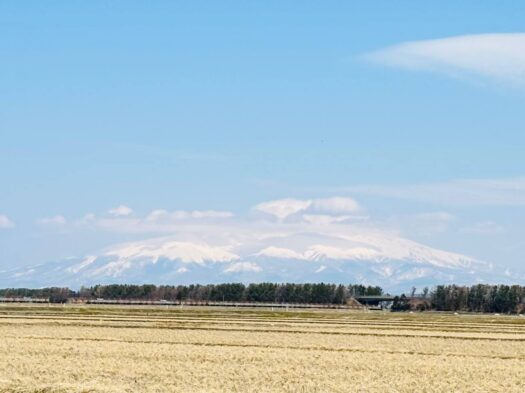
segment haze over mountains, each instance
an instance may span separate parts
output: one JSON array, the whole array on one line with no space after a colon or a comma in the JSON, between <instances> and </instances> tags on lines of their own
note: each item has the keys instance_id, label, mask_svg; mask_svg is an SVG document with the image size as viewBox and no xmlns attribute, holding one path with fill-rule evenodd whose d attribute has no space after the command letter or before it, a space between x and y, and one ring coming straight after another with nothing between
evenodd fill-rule
<instances>
[{"instance_id":1,"label":"haze over mountains","mask_svg":"<svg viewBox=\"0 0 525 393\"><path fill-rule=\"evenodd\" d=\"M121 226L122 230L137 231L155 226L166 229L170 234L114 245L94 254L42 264L28 268L10 270L2 273L2 286L69 286L73 288L101 283L132 283L179 284L233 282L313 282L358 283L376 285L395 291L406 291L412 286L421 287L444 283L506 282L511 278L509 272L504 273L487 262L463 255L436 249L404 238L394 233L376 228L367 223L358 204L348 197L317 200L283 200L264 203L256 206L252 212L258 217L250 219L238 219L228 212L205 211L197 212L169 212L156 210L143 219L129 218L133 210L121 208L119 214L125 216L112 221L100 220L97 225Z\"/></svg>"}]
</instances>

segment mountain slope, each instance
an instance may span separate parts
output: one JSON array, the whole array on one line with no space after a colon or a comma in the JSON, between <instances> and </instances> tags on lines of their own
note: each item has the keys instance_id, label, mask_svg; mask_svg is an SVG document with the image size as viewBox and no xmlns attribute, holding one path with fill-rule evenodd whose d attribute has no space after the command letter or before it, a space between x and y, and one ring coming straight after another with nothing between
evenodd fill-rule
<instances>
[{"instance_id":1,"label":"mountain slope","mask_svg":"<svg viewBox=\"0 0 525 393\"><path fill-rule=\"evenodd\" d=\"M72 258L52 263L43 264L26 269L2 272L0 282L1 286L37 286L60 285L76 287L101 283L145 283L170 284L210 283L240 281L245 282L269 281L359 283L379 285L391 290L406 290L413 285L422 286L448 282L471 283L482 281L505 280L505 275L495 276L491 265L463 255L435 249L388 233L371 232L323 231L318 229L309 231L289 231L276 234L242 232L238 233L225 232L205 241L193 235L191 240L182 236L158 238L116 245L96 254L80 258Z\"/></svg>"}]
</instances>

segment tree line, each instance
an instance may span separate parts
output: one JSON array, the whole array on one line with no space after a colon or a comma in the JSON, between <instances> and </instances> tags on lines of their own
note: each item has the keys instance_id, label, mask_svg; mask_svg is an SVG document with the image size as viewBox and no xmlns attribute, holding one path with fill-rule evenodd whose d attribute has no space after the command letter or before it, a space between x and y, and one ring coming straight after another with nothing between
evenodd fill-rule
<instances>
[{"instance_id":1,"label":"tree line","mask_svg":"<svg viewBox=\"0 0 525 393\"><path fill-rule=\"evenodd\" d=\"M25 298L42 299L46 299L53 303L63 303L67 301L67 299L75 297L77 294L76 292L68 288L54 287L49 287L47 288L34 289L24 288L12 288L0 289L0 297L9 298Z\"/></svg>"},{"instance_id":2,"label":"tree line","mask_svg":"<svg viewBox=\"0 0 525 393\"><path fill-rule=\"evenodd\" d=\"M447 285L439 285L435 287L430 291L426 287L420 295L415 294L415 288L413 288L409 297L405 295L396 296L391 307L391 311L406 311L410 310L419 311L434 311L467 312L519 314L525 313L525 287L518 285L498 285L479 284L471 286Z\"/></svg>"},{"instance_id":3,"label":"tree line","mask_svg":"<svg viewBox=\"0 0 525 393\"><path fill-rule=\"evenodd\" d=\"M54 303L62 303L70 299L94 299L101 298L110 300L189 301L218 301L332 304L344 304L350 299L357 296L376 296L383 295L383 288L376 286L366 286L357 284L343 285L320 283L295 284L291 283L260 283L247 285L240 283L226 283L205 285L136 285L122 284L100 285L84 287L77 291L58 287L35 289L20 288L0 289L0 297L17 298L42 298ZM525 313L525 287L517 285L495 285L480 284L472 286L439 285L430 290L426 288L418 295L415 288L407 295L396 296L390 308L394 311L435 311L505 313Z\"/></svg>"},{"instance_id":4,"label":"tree line","mask_svg":"<svg viewBox=\"0 0 525 393\"><path fill-rule=\"evenodd\" d=\"M383 293L382 288L375 286L351 285L342 285L319 283L296 284L290 283L283 284L273 283L254 283L247 285L240 283L223 283L225 284L163 286L147 285L98 285L87 288L81 288L79 293L81 297L112 299L134 299L180 301L217 301L296 303L344 304L350 297L364 295L379 295Z\"/></svg>"},{"instance_id":5,"label":"tree line","mask_svg":"<svg viewBox=\"0 0 525 393\"><path fill-rule=\"evenodd\" d=\"M258 302L335 304L345 304L347 300L355 296L366 296L382 295L383 289L377 286L351 285L342 285L319 283L294 284L290 283L281 284L277 283L257 283L247 285L240 283L225 283L204 285L197 284L172 286L168 285L135 285L123 284L97 285L90 287L83 287L78 291L73 291L67 288L21 289L0 289L0 297L15 297L48 298L57 302L65 301L68 297L73 298L94 299L101 298L111 300L122 300L213 301Z\"/></svg>"},{"instance_id":6,"label":"tree line","mask_svg":"<svg viewBox=\"0 0 525 393\"><path fill-rule=\"evenodd\" d=\"M456 311L479 312L502 313L521 313L525 312L525 287L517 285L493 285L479 284L470 287L453 285L439 285L431 292L430 303L431 308L438 311Z\"/></svg>"}]
</instances>

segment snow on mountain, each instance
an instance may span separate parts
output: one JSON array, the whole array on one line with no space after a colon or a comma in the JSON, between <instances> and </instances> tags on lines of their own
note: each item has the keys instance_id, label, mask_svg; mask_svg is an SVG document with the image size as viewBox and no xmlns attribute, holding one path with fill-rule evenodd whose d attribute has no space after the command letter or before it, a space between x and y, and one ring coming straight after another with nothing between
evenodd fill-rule
<instances>
[{"instance_id":1,"label":"snow on mountain","mask_svg":"<svg viewBox=\"0 0 525 393\"><path fill-rule=\"evenodd\" d=\"M341 248L318 244L314 245L304 252L304 257L308 260L314 261L333 260L374 260L374 258L378 258L382 255L378 251L370 248L361 247Z\"/></svg>"},{"instance_id":2,"label":"snow on mountain","mask_svg":"<svg viewBox=\"0 0 525 393\"><path fill-rule=\"evenodd\" d=\"M238 256L229 251L232 246L212 247L204 243L197 244L188 242L172 241L157 240L145 241L123 245L108 250L105 254L111 256L116 256L122 261L134 260L146 257L151 259L155 264L159 258L164 258L172 260L179 260L185 263L193 263L202 264L208 261L215 262L221 262L239 259Z\"/></svg>"},{"instance_id":3,"label":"snow on mountain","mask_svg":"<svg viewBox=\"0 0 525 393\"><path fill-rule=\"evenodd\" d=\"M265 257L281 259L281 258L286 259L300 259L298 260L304 259L303 254L294 251L286 248L274 247L275 246L270 246L261 250L254 255L257 257Z\"/></svg>"},{"instance_id":4,"label":"snow on mountain","mask_svg":"<svg viewBox=\"0 0 525 393\"><path fill-rule=\"evenodd\" d=\"M4 272L0 276L0 286L31 286L64 285L75 287L100 283L145 283L168 284L213 283L238 281L245 282L265 281L361 283L378 285L405 290L413 285L431 285L444 282L473 283L495 278L491 265L466 256L432 248L390 233L352 229L347 226L328 226L296 227L292 225L280 227L279 231L241 230L226 228L212 236L202 236L196 232L115 245L95 254L80 258L73 258L36 266Z\"/></svg>"}]
</instances>

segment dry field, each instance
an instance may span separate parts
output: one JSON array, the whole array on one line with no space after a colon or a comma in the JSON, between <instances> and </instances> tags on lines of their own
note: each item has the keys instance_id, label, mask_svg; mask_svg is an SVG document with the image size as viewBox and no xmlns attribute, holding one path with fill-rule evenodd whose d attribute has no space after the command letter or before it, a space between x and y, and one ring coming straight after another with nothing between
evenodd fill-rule
<instances>
[{"instance_id":1,"label":"dry field","mask_svg":"<svg viewBox=\"0 0 525 393\"><path fill-rule=\"evenodd\" d=\"M525 318L514 316L485 316L333 311L280 311L244 309L135 307L31 306L0 305L0 392L380 392L525 392Z\"/></svg>"}]
</instances>

